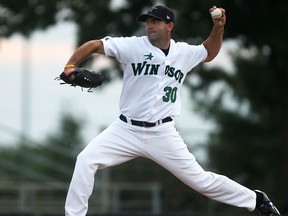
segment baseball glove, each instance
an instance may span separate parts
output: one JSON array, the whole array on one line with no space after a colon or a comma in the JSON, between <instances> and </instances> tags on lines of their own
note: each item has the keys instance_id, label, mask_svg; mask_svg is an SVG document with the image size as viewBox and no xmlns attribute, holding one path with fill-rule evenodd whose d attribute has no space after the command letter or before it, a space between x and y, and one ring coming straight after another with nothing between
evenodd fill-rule
<instances>
[{"instance_id":1,"label":"baseball glove","mask_svg":"<svg viewBox=\"0 0 288 216\"><path fill-rule=\"evenodd\" d=\"M60 76L55 78L55 80L61 80L65 82L59 84L69 84L74 87L79 86L83 89L84 88L88 88L87 92L92 92L91 88L95 88L102 84L103 80L103 76L98 72L90 71L86 69L82 68L75 68L75 72L74 70L68 77L63 71L60 75Z\"/></svg>"}]
</instances>

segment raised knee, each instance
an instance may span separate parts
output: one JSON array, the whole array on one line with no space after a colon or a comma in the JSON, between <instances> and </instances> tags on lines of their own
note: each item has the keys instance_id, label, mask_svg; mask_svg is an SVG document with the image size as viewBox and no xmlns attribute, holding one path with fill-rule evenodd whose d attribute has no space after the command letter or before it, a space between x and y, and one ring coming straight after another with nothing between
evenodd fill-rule
<instances>
[{"instance_id":1,"label":"raised knee","mask_svg":"<svg viewBox=\"0 0 288 216\"><path fill-rule=\"evenodd\" d=\"M85 151L85 148L83 151L78 154L76 162L79 166L90 168L94 170L95 168L96 170L102 167L101 157L98 156L97 153L94 153L90 151Z\"/></svg>"},{"instance_id":2,"label":"raised knee","mask_svg":"<svg viewBox=\"0 0 288 216\"><path fill-rule=\"evenodd\" d=\"M87 165L91 163L91 160L89 159L89 155L86 155L88 154L84 151L83 151L79 153L77 157L76 163L80 164Z\"/></svg>"}]
</instances>

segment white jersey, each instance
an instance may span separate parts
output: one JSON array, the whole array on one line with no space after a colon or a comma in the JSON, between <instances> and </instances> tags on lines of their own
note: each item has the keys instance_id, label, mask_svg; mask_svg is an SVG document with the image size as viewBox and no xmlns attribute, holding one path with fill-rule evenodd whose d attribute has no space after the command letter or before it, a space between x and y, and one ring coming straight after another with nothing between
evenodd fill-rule
<instances>
[{"instance_id":1,"label":"white jersey","mask_svg":"<svg viewBox=\"0 0 288 216\"><path fill-rule=\"evenodd\" d=\"M124 115L132 119L142 121L153 122L168 117L173 117L180 114L181 108L181 94L180 94L184 79L189 71L205 59L207 55L207 51L203 45L192 45L182 42L176 42L171 39L170 48L167 57L162 50L152 45L147 36L137 37L106 37L102 39L106 56L114 57L124 66L123 85L120 101L120 112Z\"/></svg>"}]
</instances>

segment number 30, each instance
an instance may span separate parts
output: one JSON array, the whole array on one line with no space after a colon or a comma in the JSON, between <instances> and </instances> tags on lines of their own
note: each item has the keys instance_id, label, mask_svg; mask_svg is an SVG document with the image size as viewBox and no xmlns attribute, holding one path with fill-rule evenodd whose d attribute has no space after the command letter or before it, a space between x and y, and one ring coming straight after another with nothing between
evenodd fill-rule
<instances>
[{"instance_id":1,"label":"number 30","mask_svg":"<svg viewBox=\"0 0 288 216\"><path fill-rule=\"evenodd\" d=\"M164 88L165 94L162 98L162 100L165 102L169 102L170 100L173 104L176 100L177 94L177 87L171 88L173 87L167 86Z\"/></svg>"}]
</instances>

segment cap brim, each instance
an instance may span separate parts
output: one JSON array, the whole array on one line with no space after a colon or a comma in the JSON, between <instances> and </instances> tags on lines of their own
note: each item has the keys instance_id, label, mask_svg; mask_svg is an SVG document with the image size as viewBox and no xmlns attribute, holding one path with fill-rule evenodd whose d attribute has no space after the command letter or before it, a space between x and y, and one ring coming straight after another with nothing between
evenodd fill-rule
<instances>
[{"instance_id":1,"label":"cap brim","mask_svg":"<svg viewBox=\"0 0 288 216\"><path fill-rule=\"evenodd\" d=\"M160 20L164 20L163 19L157 16L149 14L141 14L143 15L139 15L137 18L138 21L142 22L146 22L147 18L149 17L153 17Z\"/></svg>"}]
</instances>

